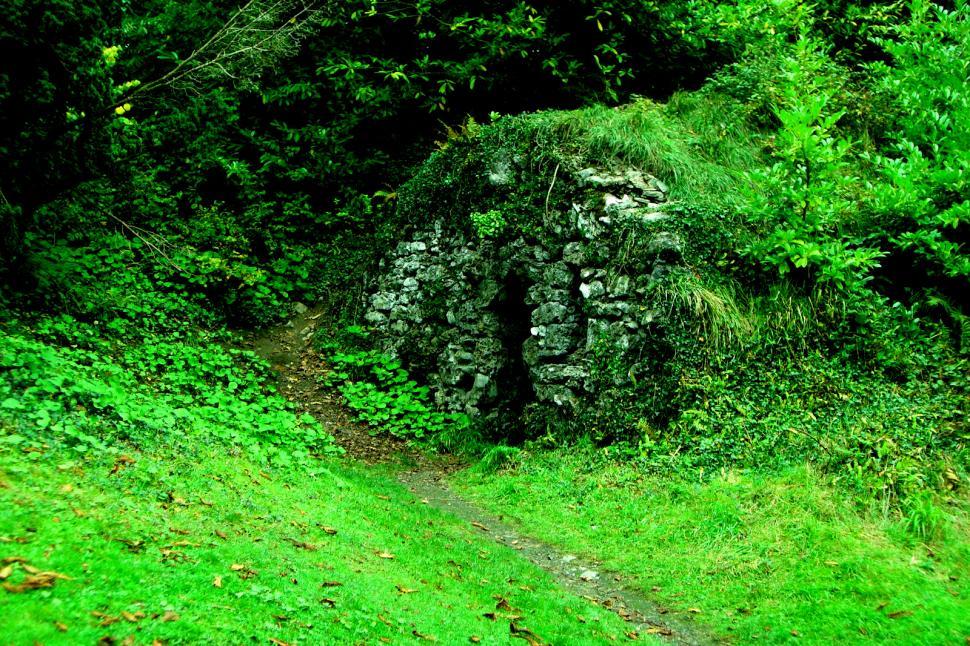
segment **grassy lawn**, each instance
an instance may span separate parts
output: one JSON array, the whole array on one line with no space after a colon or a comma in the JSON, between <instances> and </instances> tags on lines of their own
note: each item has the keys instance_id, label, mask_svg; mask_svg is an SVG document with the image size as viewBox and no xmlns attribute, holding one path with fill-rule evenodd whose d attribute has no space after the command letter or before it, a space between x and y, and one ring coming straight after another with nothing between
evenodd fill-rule
<instances>
[{"instance_id":1,"label":"grassy lawn","mask_svg":"<svg viewBox=\"0 0 970 646\"><path fill-rule=\"evenodd\" d=\"M548 576L507 549L475 536L465 525L422 504L394 482L393 475L339 462L320 462L317 474L268 474L249 461L211 451L195 455L139 454L101 464L66 462L5 449L0 436L0 557L7 565L0 565L3 644L93 644L108 636L106 643L303 643L323 644L440 642L497 644L526 642L511 636L511 625L554 644L592 644L625 640L627 628L617 616L564 593Z\"/></svg>"},{"instance_id":2,"label":"grassy lawn","mask_svg":"<svg viewBox=\"0 0 970 646\"><path fill-rule=\"evenodd\" d=\"M673 611L691 614L734 642L866 642L918 644L970 644L970 524L965 503L955 502L946 507L936 537L925 544L906 532L902 522L873 513L859 515L848 498L824 483L810 468L796 468L772 475L724 474L700 485L645 477L630 466L593 459L588 453L564 451L522 454L517 465L489 476L472 469L453 477L453 486L537 537L582 556L602 559L608 568L633 575L639 589Z\"/></svg>"}]
</instances>

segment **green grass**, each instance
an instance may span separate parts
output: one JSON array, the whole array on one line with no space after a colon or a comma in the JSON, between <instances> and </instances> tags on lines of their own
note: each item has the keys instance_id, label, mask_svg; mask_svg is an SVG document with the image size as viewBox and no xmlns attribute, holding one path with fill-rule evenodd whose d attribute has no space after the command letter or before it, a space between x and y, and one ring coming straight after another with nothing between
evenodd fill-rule
<instances>
[{"instance_id":1,"label":"green grass","mask_svg":"<svg viewBox=\"0 0 970 646\"><path fill-rule=\"evenodd\" d=\"M632 466L593 456L585 450L522 454L512 468L490 475L474 469L454 476L455 485L495 513L499 513L541 539L588 558L602 558L607 568L631 574L641 590L675 612L691 614L720 634L740 643L801 641L806 643L863 642L922 644L963 644L970 636L970 524L964 500L936 510L944 518L933 543L922 544L906 532L904 520L857 512L851 500L826 484L813 470L803 466L768 476L726 472L702 484L648 477Z\"/></svg>"},{"instance_id":2,"label":"green grass","mask_svg":"<svg viewBox=\"0 0 970 646\"><path fill-rule=\"evenodd\" d=\"M133 635L136 643L267 643L271 638L292 644L410 643L423 641L418 634L448 644L467 643L475 635L485 644L524 643L510 637L510 621L553 644L589 644L613 642L629 630L617 616L564 592L545 574L508 549L476 536L471 528L422 504L396 483L392 474L334 461L321 461L315 475L294 470L266 473L254 462L213 449L193 455L130 453L135 463L58 462L56 458L7 449L0 435L0 559L21 557L31 566L69 576L50 588L15 593L1 590L4 644L91 644L108 635L120 641ZM4 583L19 585L27 574L18 563ZM513 610L496 609L503 598Z\"/></svg>"},{"instance_id":3,"label":"green grass","mask_svg":"<svg viewBox=\"0 0 970 646\"><path fill-rule=\"evenodd\" d=\"M759 165L760 155L756 134L746 126L738 104L712 93L701 98L679 93L667 104L659 104L645 99L617 108L599 105L566 112L550 112L532 117L538 133L551 132L560 145L588 159L606 161L616 159L650 171L671 184L672 200L694 201L698 199L713 203L732 199L737 191L744 171Z\"/></svg>"}]
</instances>

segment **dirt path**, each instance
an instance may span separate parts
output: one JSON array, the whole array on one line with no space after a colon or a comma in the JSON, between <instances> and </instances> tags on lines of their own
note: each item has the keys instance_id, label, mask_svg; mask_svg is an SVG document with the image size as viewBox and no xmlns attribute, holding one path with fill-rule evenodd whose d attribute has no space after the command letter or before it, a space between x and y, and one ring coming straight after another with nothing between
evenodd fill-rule
<instances>
[{"instance_id":1,"label":"dirt path","mask_svg":"<svg viewBox=\"0 0 970 646\"><path fill-rule=\"evenodd\" d=\"M448 456L428 456L412 449L402 441L386 435L372 435L368 428L356 422L342 405L338 395L320 384L320 377L326 373L325 362L309 344L322 313L318 309L297 313L290 322L249 339L253 350L270 363L280 376L279 386L282 394L318 419L333 435L350 456L366 463L404 463L411 465L400 472L398 478L418 498L430 505L469 523L471 528L516 551L524 558L550 573L563 588L617 614L629 624L631 633L659 636L669 643L683 645L709 644L718 642L686 618L677 617L624 584L624 577L620 574L602 570L598 563L565 554L542 542L521 534L498 517L485 512L453 491L447 484L447 476L464 466L455 458Z\"/></svg>"}]
</instances>

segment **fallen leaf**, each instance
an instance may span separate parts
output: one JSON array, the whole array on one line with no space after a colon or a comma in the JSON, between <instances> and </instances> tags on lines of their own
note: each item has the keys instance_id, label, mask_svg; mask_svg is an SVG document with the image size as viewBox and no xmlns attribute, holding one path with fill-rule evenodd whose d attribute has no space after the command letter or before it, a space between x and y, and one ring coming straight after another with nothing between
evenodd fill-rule
<instances>
[{"instance_id":1,"label":"fallen leaf","mask_svg":"<svg viewBox=\"0 0 970 646\"><path fill-rule=\"evenodd\" d=\"M897 611L893 612L887 614L887 617L891 619L895 619L907 617L912 615L914 612L906 610Z\"/></svg>"},{"instance_id":2,"label":"fallen leaf","mask_svg":"<svg viewBox=\"0 0 970 646\"><path fill-rule=\"evenodd\" d=\"M330 588L331 587L338 587L343 586L343 583L336 581L325 581L320 584L320 587Z\"/></svg>"},{"instance_id":3,"label":"fallen leaf","mask_svg":"<svg viewBox=\"0 0 970 646\"><path fill-rule=\"evenodd\" d=\"M135 539L114 539L125 544L129 552L137 554L137 553L141 553L144 549L145 543L143 540Z\"/></svg>"},{"instance_id":4,"label":"fallen leaf","mask_svg":"<svg viewBox=\"0 0 970 646\"><path fill-rule=\"evenodd\" d=\"M481 642L481 638L473 635L469 637L469 642L473 643L477 643L476 644Z\"/></svg>"},{"instance_id":5,"label":"fallen leaf","mask_svg":"<svg viewBox=\"0 0 970 646\"><path fill-rule=\"evenodd\" d=\"M118 617L112 616L98 611L94 611L90 614L95 617L101 620L98 624L99 627L106 627L118 622L122 620Z\"/></svg>"},{"instance_id":6,"label":"fallen leaf","mask_svg":"<svg viewBox=\"0 0 970 646\"><path fill-rule=\"evenodd\" d=\"M664 626L652 626L647 629L647 634L654 635L668 636L672 636L673 632L671 629Z\"/></svg>"},{"instance_id":7,"label":"fallen leaf","mask_svg":"<svg viewBox=\"0 0 970 646\"><path fill-rule=\"evenodd\" d=\"M634 641L639 639L639 635L640 634L635 631L631 631L624 634L629 639Z\"/></svg>"},{"instance_id":8,"label":"fallen leaf","mask_svg":"<svg viewBox=\"0 0 970 646\"><path fill-rule=\"evenodd\" d=\"M63 485L60 489L61 494L62 493L69 493L73 491L73 485L69 483Z\"/></svg>"},{"instance_id":9,"label":"fallen leaf","mask_svg":"<svg viewBox=\"0 0 970 646\"><path fill-rule=\"evenodd\" d=\"M160 548L160 554L161 552L163 562L168 561L183 562L189 560L185 553L177 550L166 548Z\"/></svg>"},{"instance_id":10,"label":"fallen leaf","mask_svg":"<svg viewBox=\"0 0 970 646\"><path fill-rule=\"evenodd\" d=\"M320 601L321 604L326 606L330 608L334 608L337 604L336 600L329 598L322 598Z\"/></svg>"},{"instance_id":11,"label":"fallen leaf","mask_svg":"<svg viewBox=\"0 0 970 646\"><path fill-rule=\"evenodd\" d=\"M271 638L270 637L269 642L275 646L294 646L290 644L281 640L275 638Z\"/></svg>"},{"instance_id":12,"label":"fallen leaf","mask_svg":"<svg viewBox=\"0 0 970 646\"><path fill-rule=\"evenodd\" d=\"M399 584L395 586L399 593L404 594L413 594L419 591L415 589L408 588Z\"/></svg>"},{"instance_id":13,"label":"fallen leaf","mask_svg":"<svg viewBox=\"0 0 970 646\"><path fill-rule=\"evenodd\" d=\"M484 531L488 532L489 530L486 526L479 522L473 521L470 524L474 527L475 527L483 531Z\"/></svg>"},{"instance_id":14,"label":"fallen leaf","mask_svg":"<svg viewBox=\"0 0 970 646\"><path fill-rule=\"evenodd\" d=\"M0 561L4 564L27 563L27 559L23 557L6 557Z\"/></svg>"},{"instance_id":15,"label":"fallen leaf","mask_svg":"<svg viewBox=\"0 0 970 646\"><path fill-rule=\"evenodd\" d=\"M509 603L505 598L498 596L494 596L493 598L497 599L496 609L504 611L511 611L512 609Z\"/></svg>"},{"instance_id":16,"label":"fallen leaf","mask_svg":"<svg viewBox=\"0 0 970 646\"><path fill-rule=\"evenodd\" d=\"M218 575L214 577L212 585L217 588L222 588L222 577Z\"/></svg>"},{"instance_id":17,"label":"fallen leaf","mask_svg":"<svg viewBox=\"0 0 970 646\"><path fill-rule=\"evenodd\" d=\"M531 646L544 646L544 642L530 630L519 626L512 622L510 624L510 633L513 638L522 639L526 641Z\"/></svg>"},{"instance_id":18,"label":"fallen leaf","mask_svg":"<svg viewBox=\"0 0 970 646\"><path fill-rule=\"evenodd\" d=\"M61 622L54 622L54 625L56 629L60 632L67 632L68 628L69 627L65 624Z\"/></svg>"},{"instance_id":19,"label":"fallen leaf","mask_svg":"<svg viewBox=\"0 0 970 646\"><path fill-rule=\"evenodd\" d=\"M238 573L239 577L244 580L255 577L258 573L256 571L243 564L235 564L230 564L230 570Z\"/></svg>"},{"instance_id":20,"label":"fallen leaf","mask_svg":"<svg viewBox=\"0 0 970 646\"><path fill-rule=\"evenodd\" d=\"M794 637L799 637L802 635L796 630L791 630L791 635Z\"/></svg>"},{"instance_id":21,"label":"fallen leaf","mask_svg":"<svg viewBox=\"0 0 970 646\"><path fill-rule=\"evenodd\" d=\"M133 613L125 611L121 611L121 616L127 621L132 623L136 623L146 617L145 613L140 611Z\"/></svg>"},{"instance_id":22,"label":"fallen leaf","mask_svg":"<svg viewBox=\"0 0 970 646\"><path fill-rule=\"evenodd\" d=\"M387 559L395 559L395 555L391 553L384 551L376 552L376 554L380 557L378 558Z\"/></svg>"},{"instance_id":23,"label":"fallen leaf","mask_svg":"<svg viewBox=\"0 0 970 646\"><path fill-rule=\"evenodd\" d=\"M116 461L113 467L110 472L112 474L118 473L121 470L127 466L134 464L136 461L130 457L125 455L121 455Z\"/></svg>"},{"instance_id":24,"label":"fallen leaf","mask_svg":"<svg viewBox=\"0 0 970 646\"><path fill-rule=\"evenodd\" d=\"M688 612L694 614L700 614L702 611L698 608L688 608Z\"/></svg>"},{"instance_id":25,"label":"fallen leaf","mask_svg":"<svg viewBox=\"0 0 970 646\"><path fill-rule=\"evenodd\" d=\"M285 540L291 543L295 547L300 549L304 549L310 551L315 551L320 548L316 545L310 543L287 537Z\"/></svg>"},{"instance_id":26,"label":"fallen leaf","mask_svg":"<svg viewBox=\"0 0 970 646\"><path fill-rule=\"evenodd\" d=\"M174 622L179 620L180 616L174 612L169 610L164 613L161 618L161 622Z\"/></svg>"},{"instance_id":27,"label":"fallen leaf","mask_svg":"<svg viewBox=\"0 0 970 646\"><path fill-rule=\"evenodd\" d=\"M430 635L426 635L421 633L416 630L412 630L412 635L417 638L432 642L436 642L438 641L436 637Z\"/></svg>"},{"instance_id":28,"label":"fallen leaf","mask_svg":"<svg viewBox=\"0 0 970 646\"><path fill-rule=\"evenodd\" d=\"M216 536L222 539L227 539L227 534L224 532L220 530L216 529L214 532Z\"/></svg>"},{"instance_id":29,"label":"fallen leaf","mask_svg":"<svg viewBox=\"0 0 970 646\"><path fill-rule=\"evenodd\" d=\"M338 533L337 530L331 527L321 525L320 527L325 534L330 535L335 535Z\"/></svg>"},{"instance_id":30,"label":"fallen leaf","mask_svg":"<svg viewBox=\"0 0 970 646\"><path fill-rule=\"evenodd\" d=\"M4 580L8 578L13 572L13 565L7 565L0 569L0 580Z\"/></svg>"},{"instance_id":31,"label":"fallen leaf","mask_svg":"<svg viewBox=\"0 0 970 646\"><path fill-rule=\"evenodd\" d=\"M70 577L56 572L39 572L26 577L21 584L3 583L4 589L11 593L22 593L28 591L54 587L57 580L70 580Z\"/></svg>"}]
</instances>

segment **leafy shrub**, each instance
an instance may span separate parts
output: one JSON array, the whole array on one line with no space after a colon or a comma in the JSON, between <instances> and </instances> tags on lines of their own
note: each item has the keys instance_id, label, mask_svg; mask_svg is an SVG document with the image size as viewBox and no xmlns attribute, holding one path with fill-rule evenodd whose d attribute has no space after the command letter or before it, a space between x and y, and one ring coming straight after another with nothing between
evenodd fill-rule
<instances>
[{"instance_id":1,"label":"leafy shrub","mask_svg":"<svg viewBox=\"0 0 970 646\"><path fill-rule=\"evenodd\" d=\"M837 134L836 125L846 112L830 106L833 96L818 79L826 77L819 70L823 60L818 43L800 38L791 55L783 58L786 83L775 107L775 114L780 124L773 143L773 155L777 161L766 169L748 173L753 188L749 216L758 236L747 251L750 256L785 275L793 271L808 271L812 280L822 284L830 283L850 293L860 294L884 252L866 245L865 236L849 234L847 226L854 214L855 204L853 192L862 182L852 172L848 158L853 143Z\"/></svg>"},{"instance_id":2,"label":"leafy shrub","mask_svg":"<svg viewBox=\"0 0 970 646\"><path fill-rule=\"evenodd\" d=\"M505 229L508 223L501 211L492 209L484 213L478 212L471 213L470 218L474 229L480 239L494 238L500 235Z\"/></svg>"},{"instance_id":3,"label":"leafy shrub","mask_svg":"<svg viewBox=\"0 0 970 646\"><path fill-rule=\"evenodd\" d=\"M68 317L40 321L40 332L30 334L17 324L7 325L0 336L0 416L8 430L5 441L33 449L64 449L80 453L118 453L128 446L147 448L161 444L178 445L190 451L193 444L220 442L278 466L307 461L312 453L337 453L331 437L311 417L298 415L292 406L268 388L268 370L250 353L226 350L222 345L166 342L150 336L137 343L130 339L118 346L103 339L104 330Z\"/></svg>"},{"instance_id":4,"label":"leafy shrub","mask_svg":"<svg viewBox=\"0 0 970 646\"><path fill-rule=\"evenodd\" d=\"M355 411L359 420L373 427L375 433L386 432L401 438L437 440L458 436L470 426L470 419L464 414L441 412L432 402L429 388L418 384L399 361L378 351L360 347L366 344L368 335L365 329L352 327L345 330L346 339L343 343L331 342L325 343L332 369L325 379L328 384L337 387L350 408Z\"/></svg>"},{"instance_id":5,"label":"leafy shrub","mask_svg":"<svg viewBox=\"0 0 970 646\"><path fill-rule=\"evenodd\" d=\"M970 57L970 8L961 0L951 10L924 0L912 2L910 20L891 26L877 42L891 58L867 66L876 92L889 115L889 131L879 153L870 157L879 174L879 181L874 184L871 205L882 236L887 237L892 248L911 252L921 261L921 269L935 279L954 279L965 288L970 278L970 255L964 247L970 227L970 143L965 125L970 119L970 89L959 63Z\"/></svg>"}]
</instances>

